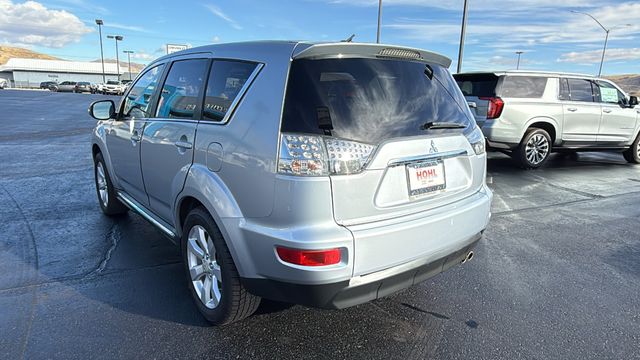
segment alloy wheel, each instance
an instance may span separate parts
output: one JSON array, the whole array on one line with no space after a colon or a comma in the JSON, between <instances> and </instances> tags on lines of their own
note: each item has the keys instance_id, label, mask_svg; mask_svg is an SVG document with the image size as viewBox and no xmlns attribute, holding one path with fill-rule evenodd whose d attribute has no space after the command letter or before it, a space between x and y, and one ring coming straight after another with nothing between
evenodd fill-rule
<instances>
[{"instance_id":1,"label":"alloy wheel","mask_svg":"<svg viewBox=\"0 0 640 360\"><path fill-rule=\"evenodd\" d=\"M200 300L207 308L212 309L216 308L220 302L222 294L221 290L222 286L222 275L220 266L216 258L216 251L212 239L202 225L195 225L189 231L187 247L187 256L189 273L194 289Z\"/></svg>"},{"instance_id":2,"label":"alloy wheel","mask_svg":"<svg viewBox=\"0 0 640 360\"><path fill-rule=\"evenodd\" d=\"M103 206L106 207L108 206L109 197L108 190L107 182L104 168L102 162L97 162L97 184L99 196Z\"/></svg>"},{"instance_id":3,"label":"alloy wheel","mask_svg":"<svg viewBox=\"0 0 640 360\"><path fill-rule=\"evenodd\" d=\"M533 165L537 165L544 161L547 156L549 152L549 142L547 138L543 135L538 133L532 136L527 143L525 148L527 160Z\"/></svg>"}]
</instances>

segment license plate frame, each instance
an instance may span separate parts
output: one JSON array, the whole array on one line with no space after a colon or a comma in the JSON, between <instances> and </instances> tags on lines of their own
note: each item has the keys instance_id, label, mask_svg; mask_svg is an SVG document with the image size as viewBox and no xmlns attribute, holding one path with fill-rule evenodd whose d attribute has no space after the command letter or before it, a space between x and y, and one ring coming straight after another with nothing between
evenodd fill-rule
<instances>
[{"instance_id":1,"label":"license plate frame","mask_svg":"<svg viewBox=\"0 0 640 360\"><path fill-rule=\"evenodd\" d=\"M409 196L413 198L429 195L446 189L446 172L443 159L434 159L432 160L428 160L410 163L405 165L405 169L407 181L407 187ZM419 180L416 173L419 168L428 172L424 175L430 175L429 170L433 170L437 177L436 179ZM437 175L439 171L442 175Z\"/></svg>"}]
</instances>

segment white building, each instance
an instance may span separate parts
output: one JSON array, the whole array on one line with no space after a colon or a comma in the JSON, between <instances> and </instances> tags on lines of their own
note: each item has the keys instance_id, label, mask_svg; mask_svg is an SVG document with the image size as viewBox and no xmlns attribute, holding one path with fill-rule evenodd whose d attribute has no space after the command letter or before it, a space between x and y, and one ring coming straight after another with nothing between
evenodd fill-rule
<instances>
[{"instance_id":1,"label":"white building","mask_svg":"<svg viewBox=\"0 0 640 360\"><path fill-rule=\"evenodd\" d=\"M102 62L82 62L59 60L25 59L21 58L12 58L4 65L0 65L0 78L8 79L9 87L33 87L37 88L41 82L50 81L55 81L59 83L67 81L98 83L103 83L102 66ZM116 63L109 63L105 62L104 67L105 76L106 80L118 80L118 75ZM121 75L129 71L126 66L120 66L119 70ZM126 80L122 76L121 80Z\"/></svg>"}]
</instances>

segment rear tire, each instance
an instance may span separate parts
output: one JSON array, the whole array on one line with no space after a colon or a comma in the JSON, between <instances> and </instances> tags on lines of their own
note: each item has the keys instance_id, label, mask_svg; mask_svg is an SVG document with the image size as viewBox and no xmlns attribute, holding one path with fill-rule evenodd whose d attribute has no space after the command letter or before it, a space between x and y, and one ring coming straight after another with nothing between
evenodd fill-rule
<instances>
[{"instance_id":1,"label":"rear tire","mask_svg":"<svg viewBox=\"0 0 640 360\"><path fill-rule=\"evenodd\" d=\"M204 209L196 206L187 216L184 223L181 244L182 254L189 290L198 309L207 320L214 325L223 325L239 321L252 315L257 309L260 304L261 298L249 293L242 285L239 274L229 250L221 233L210 214Z\"/></svg>"},{"instance_id":2,"label":"rear tire","mask_svg":"<svg viewBox=\"0 0 640 360\"><path fill-rule=\"evenodd\" d=\"M128 208L121 203L111 182L108 170L102 156L99 152L95 157L94 164L94 171L96 190L99 204L104 214L108 216L114 216L123 214L127 212Z\"/></svg>"},{"instance_id":3,"label":"rear tire","mask_svg":"<svg viewBox=\"0 0 640 360\"><path fill-rule=\"evenodd\" d=\"M633 143L630 148L624 151L623 154L624 157L629 163L640 164L640 134L639 134L636 139Z\"/></svg>"},{"instance_id":4,"label":"rear tire","mask_svg":"<svg viewBox=\"0 0 640 360\"><path fill-rule=\"evenodd\" d=\"M546 130L537 128L530 128L525 134L521 142L512 154L512 158L517 162L519 166L525 169L535 169L544 165L548 159L552 149L551 138Z\"/></svg>"}]
</instances>

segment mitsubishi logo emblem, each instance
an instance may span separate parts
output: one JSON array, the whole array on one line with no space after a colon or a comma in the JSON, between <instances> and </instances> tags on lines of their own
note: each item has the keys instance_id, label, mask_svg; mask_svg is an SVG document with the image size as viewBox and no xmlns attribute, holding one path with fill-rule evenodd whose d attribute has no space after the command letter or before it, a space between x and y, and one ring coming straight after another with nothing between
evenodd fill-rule
<instances>
[{"instance_id":1,"label":"mitsubishi logo emblem","mask_svg":"<svg viewBox=\"0 0 640 360\"><path fill-rule=\"evenodd\" d=\"M432 139L431 142L429 152L431 154L436 153L438 152L438 148L436 146L434 141Z\"/></svg>"}]
</instances>

